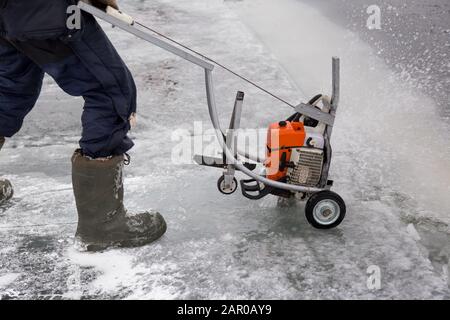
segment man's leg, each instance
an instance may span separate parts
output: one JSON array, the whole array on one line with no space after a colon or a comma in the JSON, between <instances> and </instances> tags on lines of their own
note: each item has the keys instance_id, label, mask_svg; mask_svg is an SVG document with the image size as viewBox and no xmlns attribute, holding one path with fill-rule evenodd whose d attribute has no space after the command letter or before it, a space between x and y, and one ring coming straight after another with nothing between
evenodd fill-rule
<instances>
[{"instance_id":1,"label":"man's leg","mask_svg":"<svg viewBox=\"0 0 450 320\"><path fill-rule=\"evenodd\" d=\"M22 126L24 118L31 110L35 104L41 89L44 72L31 60L4 39L0 38L0 150L5 141L4 137L11 137L19 131ZM4 179L0 179L0 204L11 198L13 194L13 189L10 182Z\"/></svg>"},{"instance_id":2,"label":"man's leg","mask_svg":"<svg viewBox=\"0 0 450 320\"><path fill-rule=\"evenodd\" d=\"M91 50L107 37L99 31L93 31L100 36L92 38L92 33L89 33L88 42L83 38L70 44L57 40L40 40L14 41L14 46L35 62L45 72L49 74L66 93L73 96L82 96L85 102L82 117L82 136L80 144L84 154L92 158L97 158L123 154L133 147L133 143L127 136L130 126L128 119L136 109L136 92L133 80L127 68L112 46L104 48L98 52Z\"/></svg>"},{"instance_id":3,"label":"man's leg","mask_svg":"<svg viewBox=\"0 0 450 320\"><path fill-rule=\"evenodd\" d=\"M126 213L123 202L123 165L126 158L125 153L134 145L127 135L130 128L129 117L136 109L136 89L130 73L123 62L98 25L96 24L84 25L83 36L75 41L67 43L56 41L14 43L24 52L29 54L41 67L46 72L51 75L63 90L74 96L83 96L85 103L82 117L83 131L80 143L81 149L75 152L72 158L72 178L79 219L76 237L82 247L92 252L114 246L128 247L141 245L152 242L161 237L166 232L166 224L162 216L156 212L146 212L133 215ZM59 58L51 57L58 53Z\"/></svg>"},{"instance_id":4,"label":"man's leg","mask_svg":"<svg viewBox=\"0 0 450 320\"><path fill-rule=\"evenodd\" d=\"M100 28L77 43L70 44L76 55L67 60L64 69L47 69L67 92L76 93L77 88L84 88L81 93L86 101L82 118L83 126L83 137L80 143L81 149L72 156L72 177L79 218L76 236L79 244L88 251L96 251L115 246L122 247L140 246L155 241L165 233L167 228L165 220L158 212L152 211L132 215L126 212L123 202L123 167L126 160L125 152L134 145L127 135L130 128L129 117L136 109L136 90L130 73Z\"/></svg>"}]
</instances>

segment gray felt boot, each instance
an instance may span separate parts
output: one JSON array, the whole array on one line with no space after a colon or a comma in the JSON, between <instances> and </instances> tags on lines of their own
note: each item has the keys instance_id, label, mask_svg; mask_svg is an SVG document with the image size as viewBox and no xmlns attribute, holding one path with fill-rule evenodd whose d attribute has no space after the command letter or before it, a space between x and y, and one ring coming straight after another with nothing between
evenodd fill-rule
<instances>
[{"instance_id":1,"label":"gray felt boot","mask_svg":"<svg viewBox=\"0 0 450 320\"><path fill-rule=\"evenodd\" d=\"M0 178L0 205L4 203L8 200L12 198L13 194L13 188L9 180ZM5 141L5 137L0 137L0 151Z\"/></svg>"},{"instance_id":2,"label":"gray felt boot","mask_svg":"<svg viewBox=\"0 0 450 320\"><path fill-rule=\"evenodd\" d=\"M122 177L122 172L124 164L124 155L116 156L103 160L94 160L82 155L80 151L76 151L72 158L72 177L74 193L78 212L78 227L76 233L76 244L82 249L89 251L100 251L110 247L134 247L148 244L160 238L166 231L167 227L164 218L157 212L147 212L136 214L129 214L124 207L123 200L124 191Z\"/></svg>"}]
</instances>

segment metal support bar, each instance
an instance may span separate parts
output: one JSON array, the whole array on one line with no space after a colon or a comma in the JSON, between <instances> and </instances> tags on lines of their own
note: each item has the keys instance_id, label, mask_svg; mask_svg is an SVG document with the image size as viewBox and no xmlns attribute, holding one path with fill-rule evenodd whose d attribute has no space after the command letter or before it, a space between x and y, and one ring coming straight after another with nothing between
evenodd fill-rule
<instances>
[{"instance_id":1,"label":"metal support bar","mask_svg":"<svg viewBox=\"0 0 450 320\"><path fill-rule=\"evenodd\" d=\"M332 94L330 114L333 118L334 119L336 115L336 111L337 111L340 98L340 59L337 57L333 57L332 60ZM329 141L331 138L332 130L332 126L328 126L327 129L327 133Z\"/></svg>"},{"instance_id":2,"label":"metal support bar","mask_svg":"<svg viewBox=\"0 0 450 320\"><path fill-rule=\"evenodd\" d=\"M242 113L242 109L244 97L245 96L244 92L238 91L236 97L232 115L230 123L230 129L234 130L239 129L240 125L240 121Z\"/></svg>"},{"instance_id":3,"label":"metal support bar","mask_svg":"<svg viewBox=\"0 0 450 320\"><path fill-rule=\"evenodd\" d=\"M332 57L332 93L330 115L335 117L339 102L340 96L340 59L337 57ZM325 132L326 159L326 163L324 163L323 168L322 175L320 183L321 186L326 187L327 185L328 178L331 165L331 159L332 153L331 146L331 142L330 142L333 129L333 126L327 126Z\"/></svg>"},{"instance_id":4,"label":"metal support bar","mask_svg":"<svg viewBox=\"0 0 450 320\"><path fill-rule=\"evenodd\" d=\"M334 122L334 116L329 113L326 113L315 107L307 104L301 103L295 107L295 110L300 113L304 115L319 121L320 122L324 123L330 126L333 126Z\"/></svg>"},{"instance_id":5,"label":"metal support bar","mask_svg":"<svg viewBox=\"0 0 450 320\"><path fill-rule=\"evenodd\" d=\"M135 26L129 24L114 16L110 15L103 11L95 7L85 3L79 0L78 4L78 8L99 18L109 23L122 29L127 32L132 34L161 48L178 56L184 59L201 67L210 71L214 69L214 65L208 62L201 58L191 54L150 34L139 29Z\"/></svg>"},{"instance_id":6,"label":"metal support bar","mask_svg":"<svg viewBox=\"0 0 450 320\"><path fill-rule=\"evenodd\" d=\"M243 92L239 91L236 97L231 119L229 129L227 133L226 141L226 145L228 149L232 150L234 158L237 158L238 153L237 148L236 134L236 130L239 129L243 103L244 96ZM225 188L231 188L232 186L234 176L236 171L234 165L229 163L228 161L225 161L226 165L224 175L224 184Z\"/></svg>"},{"instance_id":7,"label":"metal support bar","mask_svg":"<svg viewBox=\"0 0 450 320\"><path fill-rule=\"evenodd\" d=\"M194 155L193 160L199 165L223 169L224 165L223 158L207 156L203 155ZM252 170L256 169L257 164L247 162L242 164L250 170ZM239 170L237 169L235 168L235 170Z\"/></svg>"},{"instance_id":8,"label":"metal support bar","mask_svg":"<svg viewBox=\"0 0 450 320\"><path fill-rule=\"evenodd\" d=\"M333 109L335 112L337 108L339 103L340 97L340 59L337 57L333 57L332 60L332 103Z\"/></svg>"}]
</instances>

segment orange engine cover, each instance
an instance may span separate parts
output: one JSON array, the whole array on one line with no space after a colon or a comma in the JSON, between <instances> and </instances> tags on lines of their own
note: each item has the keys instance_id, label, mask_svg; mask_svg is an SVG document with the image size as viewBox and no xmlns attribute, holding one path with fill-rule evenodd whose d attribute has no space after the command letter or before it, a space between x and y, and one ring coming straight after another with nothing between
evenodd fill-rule
<instances>
[{"instance_id":1,"label":"orange engine cover","mask_svg":"<svg viewBox=\"0 0 450 320\"><path fill-rule=\"evenodd\" d=\"M269 179L278 181L286 177L288 167L286 165L290 160L292 149L293 148L303 147L306 136L303 122L279 121L281 122L273 123L269 127L267 137L267 146L265 166L266 168L266 175Z\"/></svg>"}]
</instances>

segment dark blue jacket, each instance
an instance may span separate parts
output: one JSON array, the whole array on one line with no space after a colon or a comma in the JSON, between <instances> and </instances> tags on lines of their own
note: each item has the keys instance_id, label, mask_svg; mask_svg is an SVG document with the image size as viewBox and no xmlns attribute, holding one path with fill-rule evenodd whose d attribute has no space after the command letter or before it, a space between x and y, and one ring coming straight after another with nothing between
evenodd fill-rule
<instances>
[{"instance_id":1,"label":"dark blue jacket","mask_svg":"<svg viewBox=\"0 0 450 320\"><path fill-rule=\"evenodd\" d=\"M19 40L38 39L55 39L68 34L69 30L66 26L66 21L68 16L67 11L67 7L78 2L74 0L0 0L0 36L11 39Z\"/></svg>"}]
</instances>

